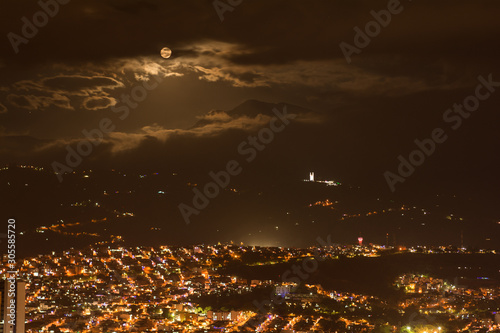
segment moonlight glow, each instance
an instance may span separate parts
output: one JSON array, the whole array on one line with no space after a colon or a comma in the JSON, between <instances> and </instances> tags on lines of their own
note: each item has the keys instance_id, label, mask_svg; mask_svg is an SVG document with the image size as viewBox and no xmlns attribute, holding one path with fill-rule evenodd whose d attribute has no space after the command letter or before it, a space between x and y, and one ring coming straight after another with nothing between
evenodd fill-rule
<instances>
[{"instance_id":1,"label":"moonlight glow","mask_svg":"<svg viewBox=\"0 0 500 333\"><path fill-rule=\"evenodd\" d=\"M163 47L165 48L162 48L161 52L161 56L166 59L170 57L172 53L171 49L167 47Z\"/></svg>"}]
</instances>

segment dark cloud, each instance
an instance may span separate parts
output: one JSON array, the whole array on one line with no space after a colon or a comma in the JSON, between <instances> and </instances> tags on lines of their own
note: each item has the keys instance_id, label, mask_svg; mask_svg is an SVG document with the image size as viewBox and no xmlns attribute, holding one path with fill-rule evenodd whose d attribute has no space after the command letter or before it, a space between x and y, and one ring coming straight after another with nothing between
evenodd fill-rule
<instances>
[{"instance_id":1,"label":"dark cloud","mask_svg":"<svg viewBox=\"0 0 500 333\"><path fill-rule=\"evenodd\" d=\"M70 104L70 100L65 96L57 94L53 94L49 96L23 95L9 94L7 97L8 102L13 106L24 109L31 110L42 110L46 109L50 107L55 107L69 110L73 109Z\"/></svg>"},{"instance_id":2,"label":"dark cloud","mask_svg":"<svg viewBox=\"0 0 500 333\"><path fill-rule=\"evenodd\" d=\"M352 43L354 35L353 26L363 27L372 18L369 11L387 9L387 1L359 1L355 3L344 1L255 1L247 2L226 13L224 22L220 22L211 1L134 1L120 2L113 0L74 1L61 7L59 13L26 45L21 45L19 55L14 54L7 40L1 46L7 63L33 63L49 61L96 61L113 58L142 56L156 54L162 46L167 45L174 49L193 42L207 39L231 42L237 41L249 52L245 54L229 55L228 59L238 64L256 64L267 65L288 63L300 60L321 60L344 57L338 45L341 41ZM436 58L446 55L452 61L487 58L491 61L500 52L489 43L496 38L499 28L497 16L500 4L493 1L423 1L416 2L402 1L403 12L393 16L391 23L363 52L364 56L383 54L415 55ZM2 23L3 30L20 33L22 16L29 17L40 8L34 4L27 6L10 2L1 9L9 14Z\"/></svg>"}]
</instances>

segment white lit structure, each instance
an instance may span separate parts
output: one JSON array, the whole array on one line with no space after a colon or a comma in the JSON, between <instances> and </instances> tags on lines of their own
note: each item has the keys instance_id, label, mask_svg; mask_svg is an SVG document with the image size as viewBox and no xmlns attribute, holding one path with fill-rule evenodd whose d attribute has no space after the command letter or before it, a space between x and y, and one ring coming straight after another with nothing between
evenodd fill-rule
<instances>
[{"instance_id":1,"label":"white lit structure","mask_svg":"<svg viewBox=\"0 0 500 333\"><path fill-rule=\"evenodd\" d=\"M310 182L321 183L325 184L328 186L340 186L341 184L341 183L336 181L330 180L315 180L315 174L314 172L310 172L309 175L309 179L307 179L303 180L306 182Z\"/></svg>"}]
</instances>

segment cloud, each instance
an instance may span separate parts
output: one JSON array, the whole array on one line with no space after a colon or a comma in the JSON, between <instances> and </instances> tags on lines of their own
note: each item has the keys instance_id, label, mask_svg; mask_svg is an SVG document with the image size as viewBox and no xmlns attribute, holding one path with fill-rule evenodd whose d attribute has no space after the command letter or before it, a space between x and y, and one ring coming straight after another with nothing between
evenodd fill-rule
<instances>
[{"instance_id":1,"label":"cloud","mask_svg":"<svg viewBox=\"0 0 500 333\"><path fill-rule=\"evenodd\" d=\"M134 79L137 81L149 81L154 77L159 77L163 78L175 76L179 77L184 75L178 71L180 68L178 61L168 61L158 60L158 56L144 57L115 59L114 61L108 62L104 65L106 71L122 73L124 75L132 74Z\"/></svg>"},{"instance_id":2,"label":"cloud","mask_svg":"<svg viewBox=\"0 0 500 333\"><path fill-rule=\"evenodd\" d=\"M97 94L106 94L106 91L124 87L123 83L111 77L99 76L90 77L77 75L73 76L60 75L58 76L43 79L41 82L44 88L46 88L50 91L55 91L71 95L90 96Z\"/></svg>"},{"instance_id":3,"label":"cloud","mask_svg":"<svg viewBox=\"0 0 500 333\"><path fill-rule=\"evenodd\" d=\"M10 94L6 97L9 103L18 108L30 110L42 110L52 106L54 106L62 109L73 110L68 97L57 94L53 94L50 96L24 95Z\"/></svg>"},{"instance_id":4,"label":"cloud","mask_svg":"<svg viewBox=\"0 0 500 333\"><path fill-rule=\"evenodd\" d=\"M0 105L0 114L5 113L9 112L8 111L8 110L1 102Z\"/></svg>"},{"instance_id":5,"label":"cloud","mask_svg":"<svg viewBox=\"0 0 500 333\"><path fill-rule=\"evenodd\" d=\"M88 110L95 110L106 109L116 104L117 102L114 98L106 97L89 97L85 98L82 104L83 108L87 109Z\"/></svg>"},{"instance_id":6,"label":"cloud","mask_svg":"<svg viewBox=\"0 0 500 333\"><path fill-rule=\"evenodd\" d=\"M75 67L70 65L57 64L49 68L43 68L38 71L41 73L46 71L59 72L58 74L39 79L25 79L12 83L10 87L6 87L0 91L8 91L12 96L8 100L13 106L28 109L43 109L52 104L67 109L80 108L88 110L104 109L115 104L115 99L120 91L124 90L127 86L131 87L140 82L148 81L155 77L164 78L174 76L184 75L176 70L180 64L173 62L167 67L146 57L140 57L136 59L114 59L108 62ZM78 73L85 72L80 74L63 74L66 73ZM63 99L68 103L61 103ZM55 102L50 103L51 99Z\"/></svg>"},{"instance_id":7,"label":"cloud","mask_svg":"<svg viewBox=\"0 0 500 333\"><path fill-rule=\"evenodd\" d=\"M59 75L37 80L25 80L14 83L13 88L17 90L31 92L36 91L44 93L54 93L63 94L69 96L82 96L107 95L111 89L112 90L125 87L123 83L111 77L101 76L65 75Z\"/></svg>"},{"instance_id":8,"label":"cloud","mask_svg":"<svg viewBox=\"0 0 500 333\"><path fill-rule=\"evenodd\" d=\"M145 126L135 133L116 132L110 133L108 141L112 144L112 152L117 153L137 148L144 140L153 138L161 142L165 142L172 137L208 137L220 134L229 130L240 130L248 132L255 131L264 126L270 121L271 117L263 115L259 115L255 118L245 117L232 118L229 120L225 117L217 117L215 122L203 126L190 129L167 129L158 125Z\"/></svg>"},{"instance_id":9,"label":"cloud","mask_svg":"<svg viewBox=\"0 0 500 333\"><path fill-rule=\"evenodd\" d=\"M427 66L432 66L432 71L421 73L410 71L394 72L394 67L412 67L406 58L396 57L391 58L391 67L380 63L384 60L372 55L359 60L356 65L348 65L344 59L332 56L328 59L313 59L293 60L276 63L248 63L234 60L241 56L247 58L258 57L260 50L256 48L249 48L242 44L211 40L199 40L183 46L180 56L172 63L167 62L163 65L172 70L195 73L200 80L211 82L226 82L234 87L243 88L274 87L302 87L326 89L335 92L352 92L362 94L373 94L404 95L432 89L454 89L468 85L460 76L450 77L450 65L437 59ZM452 72L457 73L458 68Z\"/></svg>"},{"instance_id":10,"label":"cloud","mask_svg":"<svg viewBox=\"0 0 500 333\"><path fill-rule=\"evenodd\" d=\"M300 64L318 64L332 60L333 65L324 74L337 67L336 61L345 62L338 43L343 42L353 43L354 27L362 27L372 19L369 11L387 8L387 1L326 1L314 0L307 2L296 0L268 2L256 0L225 14L226 20L221 24L211 3L195 0L175 1L171 0L129 1L122 3L116 0L90 0L65 6L50 24L51 33L37 35L37 43L30 43L16 56L8 43L0 45L7 68L12 64L65 64L74 68L95 68L97 74L107 73L106 69L135 73L135 80L146 80L151 73L173 68L177 65L199 73L201 78L211 81L227 81L237 87L262 87L283 82L300 84ZM435 77L444 73L442 67L436 72L433 64L442 61L458 70L474 63L486 67L495 67L500 51L490 46L500 25L496 15L500 5L495 2L473 2L464 0L422 1L417 4L404 2L404 12L392 17L391 23L359 55L355 55L353 64L345 70L361 67L367 72L399 77L426 76ZM19 27L19 17L30 11L30 6L10 2L5 10L10 13L4 24L8 27ZM381 56L386 60L385 73L364 66L363 62ZM159 51L165 45L174 50L173 58L164 61L159 60ZM313 71L304 72L304 85L316 84ZM285 77L284 72L297 73L292 77ZM396 61L388 60L387 55L397 57ZM102 65L105 71L97 72L97 67ZM121 27L119 33L109 27ZM35 1L31 9L38 10ZM94 38L87 38L90 31Z\"/></svg>"},{"instance_id":11,"label":"cloud","mask_svg":"<svg viewBox=\"0 0 500 333\"><path fill-rule=\"evenodd\" d=\"M213 110L204 115L196 117L198 118L198 119L212 122L213 121L224 122L228 122L232 120L233 119L227 112L219 110Z\"/></svg>"},{"instance_id":12,"label":"cloud","mask_svg":"<svg viewBox=\"0 0 500 333\"><path fill-rule=\"evenodd\" d=\"M274 117L274 114L264 114L260 113L254 116L240 115L232 115L224 111L213 110L207 114L198 118L199 120L195 126L189 129L168 129L158 125L145 126L138 131L132 133L116 132L110 133L108 142L112 143L112 152L116 153L137 148L144 140L153 139L163 142L175 137L178 138L186 137L195 138L203 138L216 136L231 130L236 130L249 133L254 132L269 125L270 120ZM311 111L296 114L294 122L311 124L321 122L322 118L321 115Z\"/></svg>"},{"instance_id":13,"label":"cloud","mask_svg":"<svg viewBox=\"0 0 500 333\"><path fill-rule=\"evenodd\" d=\"M172 139L202 139L219 136L230 131L238 131L248 133L256 132L260 129L269 126L269 122L275 115L270 110L275 106L283 107L283 104L275 104L256 101L252 102L247 102L239 106L257 105L262 108L251 116L250 115L234 113L236 109L229 112L217 110L213 110L202 116L198 117L198 121L195 126L188 129L170 129L160 125L156 124L145 126L136 131L130 132L111 132L103 141L103 146L109 147L110 152L114 154L132 150L137 148L146 141L151 140L161 143L164 143ZM314 112L294 106L291 106L288 111L296 115L293 121L299 123L311 124L320 122L322 119L320 115ZM61 148L67 145L76 145L82 138L74 138L72 139L60 139L47 142L43 145L39 146L38 151L47 151L58 147ZM262 112L268 112L264 115Z\"/></svg>"},{"instance_id":14,"label":"cloud","mask_svg":"<svg viewBox=\"0 0 500 333\"><path fill-rule=\"evenodd\" d=\"M115 104L114 100L110 95L111 91L124 87L123 83L111 77L103 76L63 75L56 75L38 80L22 80L14 83L11 89L12 93L7 96L7 101L14 107L31 110L44 110L53 106L63 109L70 110L74 110L73 104L88 110L94 110L104 108Z\"/></svg>"}]
</instances>

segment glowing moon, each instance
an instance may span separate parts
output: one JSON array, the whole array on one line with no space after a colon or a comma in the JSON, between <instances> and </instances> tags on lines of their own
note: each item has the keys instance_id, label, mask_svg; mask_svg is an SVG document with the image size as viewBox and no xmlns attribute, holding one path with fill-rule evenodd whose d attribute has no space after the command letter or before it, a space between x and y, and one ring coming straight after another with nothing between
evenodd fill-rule
<instances>
[{"instance_id":1,"label":"glowing moon","mask_svg":"<svg viewBox=\"0 0 500 333\"><path fill-rule=\"evenodd\" d=\"M167 47L163 47L165 48L162 48L161 52L161 56L166 59L170 57L172 53L171 49Z\"/></svg>"}]
</instances>

